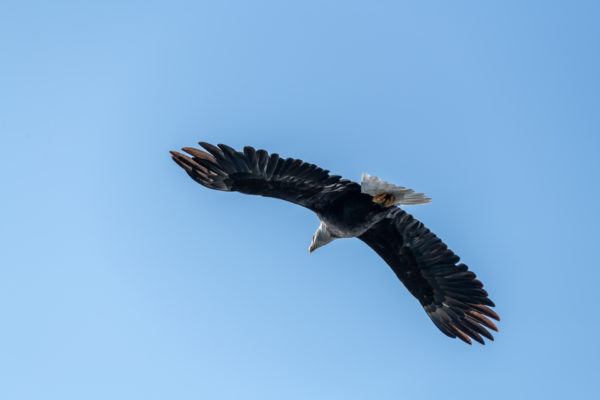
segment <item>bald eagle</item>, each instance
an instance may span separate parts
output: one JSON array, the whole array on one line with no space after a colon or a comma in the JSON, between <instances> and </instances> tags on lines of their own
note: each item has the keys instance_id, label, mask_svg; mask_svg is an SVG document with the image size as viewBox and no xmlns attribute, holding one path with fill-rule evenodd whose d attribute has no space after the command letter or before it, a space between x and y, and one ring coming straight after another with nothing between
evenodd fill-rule
<instances>
[{"instance_id":1,"label":"bald eagle","mask_svg":"<svg viewBox=\"0 0 600 400\"><path fill-rule=\"evenodd\" d=\"M471 338L484 345L483 337L494 340L489 330L498 331L491 319L499 320L498 315L489 308L494 306L482 284L476 277L443 242L422 224L397 206L429 203L429 198L410 189L393 185L364 173L360 184L347 180L299 159L282 158L277 154L245 146L242 153L222 144L216 146L203 142L199 142L206 151L188 147L181 149L189 155L171 151L173 159L195 181L208 188L225 191L232 191L281 199L303 206L315 212L320 220L320 225L314 235L309 248L310 252L336 239L356 237L367 244L388 264L399 279L419 302L433 322L444 334L471 344Z\"/></svg>"}]
</instances>

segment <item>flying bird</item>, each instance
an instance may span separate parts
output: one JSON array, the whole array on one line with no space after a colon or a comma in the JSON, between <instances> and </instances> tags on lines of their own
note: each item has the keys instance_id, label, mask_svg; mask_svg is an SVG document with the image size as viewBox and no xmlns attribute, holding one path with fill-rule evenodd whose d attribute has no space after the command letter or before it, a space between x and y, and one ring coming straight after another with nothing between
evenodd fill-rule
<instances>
[{"instance_id":1,"label":"flying bird","mask_svg":"<svg viewBox=\"0 0 600 400\"><path fill-rule=\"evenodd\" d=\"M390 184L374 176L363 173L360 184L346 179L299 159L282 158L277 154L245 146L242 152L222 144L216 146L203 142L199 142L206 151L189 147L181 149L189 155L171 151L173 159L194 180L207 188L224 191L232 191L281 199L303 206L315 212L320 220L320 225L312 237L309 252L340 238L358 238L369 246L388 264L399 279L419 302L433 322L444 334L471 344L471 338L484 345L484 338L494 340L489 330L497 331L497 327L489 318L500 321L498 315L490 308L494 306L482 284L476 277L442 241L417 220L397 206L427 204L431 199L410 189Z\"/></svg>"}]
</instances>

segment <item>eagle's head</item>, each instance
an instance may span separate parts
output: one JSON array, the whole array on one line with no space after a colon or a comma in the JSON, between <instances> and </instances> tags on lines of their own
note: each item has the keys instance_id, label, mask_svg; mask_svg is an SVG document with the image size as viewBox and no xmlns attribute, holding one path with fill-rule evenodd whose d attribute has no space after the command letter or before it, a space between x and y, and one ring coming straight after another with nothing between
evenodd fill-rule
<instances>
[{"instance_id":1,"label":"eagle's head","mask_svg":"<svg viewBox=\"0 0 600 400\"><path fill-rule=\"evenodd\" d=\"M312 253L316 249L326 244L327 244L336 239L337 238L330 234L323 222L322 221L319 227L313 236L309 249L309 253Z\"/></svg>"}]
</instances>

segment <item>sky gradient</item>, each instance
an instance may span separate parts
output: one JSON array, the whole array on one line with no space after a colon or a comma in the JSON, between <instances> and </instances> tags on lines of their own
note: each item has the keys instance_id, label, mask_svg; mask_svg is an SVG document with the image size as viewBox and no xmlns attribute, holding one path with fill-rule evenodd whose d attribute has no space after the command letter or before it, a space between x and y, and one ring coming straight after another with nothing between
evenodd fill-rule
<instances>
[{"instance_id":1,"label":"sky gradient","mask_svg":"<svg viewBox=\"0 0 600 400\"><path fill-rule=\"evenodd\" d=\"M0 180L3 186L0 201L0 399L457 399L600 398L598 282L600 105L600 4L593 1L472 2L236 1L212 2L2 2L0 8ZM356 181L363 171L432 196L433 203L408 209L453 249L484 283L502 319L495 342L470 346L442 335L380 257L357 239L339 240L308 255L311 238L319 223L310 211L283 201L208 190L198 185L171 161L168 151L195 145L199 140L240 148L245 145L303 159Z\"/></svg>"}]
</instances>

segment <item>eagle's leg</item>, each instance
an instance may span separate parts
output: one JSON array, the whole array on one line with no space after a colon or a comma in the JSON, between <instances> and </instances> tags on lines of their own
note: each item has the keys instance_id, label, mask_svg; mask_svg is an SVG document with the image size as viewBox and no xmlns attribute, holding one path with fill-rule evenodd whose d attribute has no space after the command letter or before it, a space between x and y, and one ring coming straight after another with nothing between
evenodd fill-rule
<instances>
[{"instance_id":1,"label":"eagle's leg","mask_svg":"<svg viewBox=\"0 0 600 400\"><path fill-rule=\"evenodd\" d=\"M373 197L373 202L380 204L381 204L385 207L389 207L393 205L396 199L394 195L387 193L381 193Z\"/></svg>"}]
</instances>

